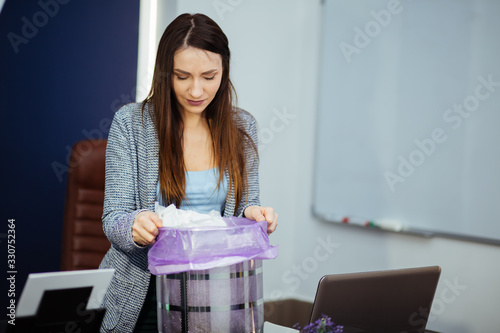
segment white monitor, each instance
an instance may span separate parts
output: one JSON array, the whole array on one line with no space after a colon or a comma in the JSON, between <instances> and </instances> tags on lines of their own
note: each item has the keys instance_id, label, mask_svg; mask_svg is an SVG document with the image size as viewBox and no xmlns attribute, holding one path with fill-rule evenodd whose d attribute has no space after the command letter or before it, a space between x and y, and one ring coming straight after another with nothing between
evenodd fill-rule
<instances>
[{"instance_id":1,"label":"white monitor","mask_svg":"<svg viewBox=\"0 0 500 333\"><path fill-rule=\"evenodd\" d=\"M33 273L29 275L20 297L16 311L16 316L21 317L36 315L37 310L43 295L46 290L54 290L75 288L88 287L93 287L87 306L87 310L96 309L100 308L104 296L110 283L112 277L115 271L114 269L95 269L93 270L87 270L67 271L40 273Z\"/></svg>"}]
</instances>

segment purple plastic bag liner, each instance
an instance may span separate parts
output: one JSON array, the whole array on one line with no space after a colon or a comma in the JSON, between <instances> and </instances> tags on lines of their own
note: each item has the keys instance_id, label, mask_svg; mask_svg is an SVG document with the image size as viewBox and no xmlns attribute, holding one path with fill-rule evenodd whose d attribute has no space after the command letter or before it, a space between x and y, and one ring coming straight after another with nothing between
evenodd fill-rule
<instances>
[{"instance_id":1,"label":"purple plastic bag liner","mask_svg":"<svg viewBox=\"0 0 500 333\"><path fill-rule=\"evenodd\" d=\"M231 265L254 259L260 260L277 258L278 252L278 246L270 246L266 221L256 222L246 218L230 217L224 217L227 226L188 227L161 227L155 243L150 249L148 254L149 270L153 275L162 275L195 270L202 270Z\"/></svg>"}]
</instances>

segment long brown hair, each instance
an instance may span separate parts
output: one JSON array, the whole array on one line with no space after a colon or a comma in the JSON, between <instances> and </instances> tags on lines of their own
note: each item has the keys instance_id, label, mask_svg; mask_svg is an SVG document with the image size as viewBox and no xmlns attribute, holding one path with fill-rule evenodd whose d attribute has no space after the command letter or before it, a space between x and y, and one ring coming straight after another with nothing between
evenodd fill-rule
<instances>
[{"instance_id":1,"label":"long brown hair","mask_svg":"<svg viewBox=\"0 0 500 333\"><path fill-rule=\"evenodd\" d=\"M248 187L247 178L247 170L245 162L245 152L249 149L256 150L256 146L246 131L237 125L233 108L234 89L229 76L230 52L228 45L228 39L219 26L210 18L202 14L182 14L169 24L163 34L159 44L153 78L153 84L148 96L143 103L142 110L147 106L156 128L159 142L159 173L160 193L165 205L174 203L177 207L186 199L185 190L185 166L182 146L183 128L183 118L177 106L172 86L173 66L174 55L180 49L190 46L212 52L220 55L222 59L222 76L220 86L214 98L204 111L212 138L214 160L219 170L219 187L226 170L229 176L229 192L235 191L236 205L239 204L244 192Z\"/></svg>"}]
</instances>

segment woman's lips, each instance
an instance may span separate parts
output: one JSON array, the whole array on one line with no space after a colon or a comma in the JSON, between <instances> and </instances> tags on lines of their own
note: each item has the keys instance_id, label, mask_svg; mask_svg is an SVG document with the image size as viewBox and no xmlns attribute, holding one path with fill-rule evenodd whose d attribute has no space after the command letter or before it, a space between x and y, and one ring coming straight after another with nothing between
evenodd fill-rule
<instances>
[{"instance_id":1,"label":"woman's lips","mask_svg":"<svg viewBox=\"0 0 500 333\"><path fill-rule=\"evenodd\" d=\"M204 100L195 101L193 100L187 100L190 105L194 106L198 106L202 104L203 104Z\"/></svg>"}]
</instances>

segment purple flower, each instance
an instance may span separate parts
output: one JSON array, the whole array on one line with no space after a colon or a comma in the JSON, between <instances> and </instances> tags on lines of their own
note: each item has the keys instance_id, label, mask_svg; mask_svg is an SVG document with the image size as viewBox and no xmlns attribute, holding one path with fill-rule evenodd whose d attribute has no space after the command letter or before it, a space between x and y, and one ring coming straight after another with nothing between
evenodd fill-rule
<instances>
[{"instance_id":1,"label":"purple flower","mask_svg":"<svg viewBox=\"0 0 500 333\"><path fill-rule=\"evenodd\" d=\"M329 316L322 314L321 318L320 318L313 323L311 323L302 328L296 323L293 327L297 329L302 333L343 333L343 326L337 325L333 322Z\"/></svg>"}]
</instances>

